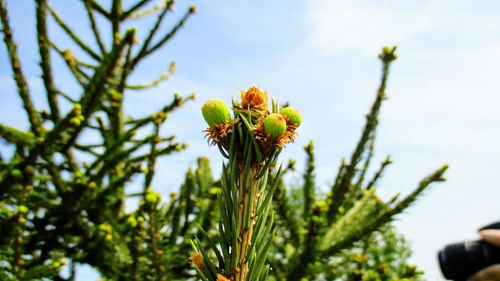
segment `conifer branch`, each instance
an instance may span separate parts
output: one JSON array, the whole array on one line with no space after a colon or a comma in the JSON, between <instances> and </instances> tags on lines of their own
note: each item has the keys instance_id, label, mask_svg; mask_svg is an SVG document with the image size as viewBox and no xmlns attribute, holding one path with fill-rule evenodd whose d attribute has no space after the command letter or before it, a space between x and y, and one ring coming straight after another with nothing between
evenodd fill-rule
<instances>
[{"instance_id":1,"label":"conifer branch","mask_svg":"<svg viewBox=\"0 0 500 281\"><path fill-rule=\"evenodd\" d=\"M381 177L385 169L388 165L392 164L392 161L389 155L388 155L384 161L382 162L380 167L366 186L366 190L370 190L371 188L375 187L375 185Z\"/></svg>"},{"instance_id":2,"label":"conifer branch","mask_svg":"<svg viewBox=\"0 0 500 281\"><path fill-rule=\"evenodd\" d=\"M141 18L146 17L164 8L164 7L169 5L169 3L173 0L161 0L156 4L151 7L143 9L144 10L139 10L140 6L142 6L151 0L141 0L138 3L126 12L126 17L124 14L123 19L137 19ZM131 10L134 9L133 11Z\"/></svg>"},{"instance_id":3,"label":"conifer branch","mask_svg":"<svg viewBox=\"0 0 500 281\"><path fill-rule=\"evenodd\" d=\"M166 43L182 28L192 14L194 14L196 10L195 10L194 6L191 6L185 14L173 28L173 29L162 37L158 42L148 49L137 55L134 59L132 64L132 68L136 66L137 65L139 61L153 53L163 46Z\"/></svg>"},{"instance_id":4,"label":"conifer branch","mask_svg":"<svg viewBox=\"0 0 500 281\"><path fill-rule=\"evenodd\" d=\"M127 31L124 38L118 46L111 51L104 59L102 66L95 71L94 75L87 84L80 102L81 106L82 115L84 119L83 122L72 131L68 140L63 147L63 151L66 151L73 144L86 123L90 116L96 109L100 98L104 94L102 90L117 64L122 52L126 45L132 44L132 39L135 35L135 30L132 29Z\"/></svg>"},{"instance_id":5,"label":"conifer branch","mask_svg":"<svg viewBox=\"0 0 500 281\"><path fill-rule=\"evenodd\" d=\"M368 145L369 146L367 155L366 156L365 161L361 170L358 176L358 180L356 181L355 188L357 190L361 189L362 185L363 185L366 174L367 171L371 163L371 159L373 158L375 142L376 128L375 128L372 133L371 138Z\"/></svg>"},{"instance_id":6,"label":"conifer branch","mask_svg":"<svg viewBox=\"0 0 500 281\"><path fill-rule=\"evenodd\" d=\"M97 44L101 52L101 55L104 55L106 53L106 49L101 37L101 35L95 19L92 6L92 2L88 0L83 0L86 11L90 22L91 28L95 38Z\"/></svg>"},{"instance_id":7,"label":"conifer branch","mask_svg":"<svg viewBox=\"0 0 500 281\"><path fill-rule=\"evenodd\" d=\"M141 0L137 2L131 7L122 14L122 16L121 20L125 20L127 19L134 13L143 6L147 4L152 0Z\"/></svg>"},{"instance_id":8,"label":"conifer branch","mask_svg":"<svg viewBox=\"0 0 500 281\"><path fill-rule=\"evenodd\" d=\"M156 275L156 281L164 281L165 279L164 272L164 268L161 264L161 256L160 251L158 248L158 234L156 218L156 213L152 205L149 214L149 234L153 260L153 264Z\"/></svg>"},{"instance_id":9,"label":"conifer branch","mask_svg":"<svg viewBox=\"0 0 500 281\"><path fill-rule=\"evenodd\" d=\"M303 247L302 251L296 253L294 257L291 261L290 271L287 274L287 280L294 281L301 280L306 273L307 265L315 261L317 257L317 253L316 248L317 248L318 232L319 225L317 220L310 218L306 230L307 231L304 238Z\"/></svg>"},{"instance_id":10,"label":"conifer branch","mask_svg":"<svg viewBox=\"0 0 500 281\"><path fill-rule=\"evenodd\" d=\"M81 0L88 2L91 7L97 12L103 16L108 19L110 18L110 13L103 8L99 3L94 0Z\"/></svg>"},{"instance_id":11,"label":"conifer branch","mask_svg":"<svg viewBox=\"0 0 500 281\"><path fill-rule=\"evenodd\" d=\"M448 168L448 165L444 165L438 169L430 175L426 177L421 180L418 186L413 192L403 199L397 203L395 207L391 208L387 216L393 216L400 213L410 206L432 183L445 181L444 174Z\"/></svg>"},{"instance_id":12,"label":"conifer branch","mask_svg":"<svg viewBox=\"0 0 500 281\"><path fill-rule=\"evenodd\" d=\"M345 201L340 208L341 208L342 212L346 212L350 210L350 208L354 205L357 200L359 200L362 195L363 189L363 184L367 170L370 165L371 160L373 156L375 140L376 129L374 129L370 138L370 140L367 144L368 148L362 168L357 177L356 183L352 185L350 189L347 193L345 197Z\"/></svg>"},{"instance_id":13,"label":"conifer branch","mask_svg":"<svg viewBox=\"0 0 500 281\"><path fill-rule=\"evenodd\" d=\"M160 149L156 152L156 156L158 157L164 155L172 154L174 152L178 152L182 151L187 148L187 144L183 143L176 143L169 145L166 147ZM131 158L130 161L133 162L141 162L145 160L149 157L149 153L145 154Z\"/></svg>"},{"instance_id":14,"label":"conifer branch","mask_svg":"<svg viewBox=\"0 0 500 281\"><path fill-rule=\"evenodd\" d=\"M51 62L50 57L50 42L49 37L47 31L47 22L46 18L47 4L47 0L37 0L36 16L37 20L37 36L40 56L41 60L40 65L42 69L42 77L47 93L47 98L50 110L51 119L55 124L60 118L60 113L57 98L57 89L54 84Z\"/></svg>"},{"instance_id":15,"label":"conifer branch","mask_svg":"<svg viewBox=\"0 0 500 281\"><path fill-rule=\"evenodd\" d=\"M168 33L153 46L149 49L146 51L145 56L147 56L154 52L160 48L166 43L174 36L176 35L178 31L182 28L189 18L189 17L195 13L196 9L192 5L185 14L169 33Z\"/></svg>"},{"instance_id":16,"label":"conifer branch","mask_svg":"<svg viewBox=\"0 0 500 281\"><path fill-rule=\"evenodd\" d=\"M14 144L22 146L32 147L35 143L35 138L32 133L22 131L6 125L0 123L0 137L4 138L7 141Z\"/></svg>"},{"instance_id":17,"label":"conifer branch","mask_svg":"<svg viewBox=\"0 0 500 281\"><path fill-rule=\"evenodd\" d=\"M332 191L329 208L327 214L328 222L331 223L336 219L339 209L344 201L346 195L351 188L351 182L355 175L357 166L365 149L366 145L370 138L371 133L375 130L378 122L377 118L383 101L386 97L385 92L387 80L391 63L396 59L395 51L395 47L391 49L385 47L379 57L383 63L381 82L377 92L376 99L369 113L366 118L367 120L360 139L352 155L349 163L341 178L338 186Z\"/></svg>"},{"instance_id":18,"label":"conifer branch","mask_svg":"<svg viewBox=\"0 0 500 281\"><path fill-rule=\"evenodd\" d=\"M58 168L50 156L46 155L42 155L42 157L45 161L47 164L47 169L48 173L50 176L53 184L58 194L62 196L68 189L68 188L66 184L63 180L60 175L59 169Z\"/></svg>"},{"instance_id":19,"label":"conifer branch","mask_svg":"<svg viewBox=\"0 0 500 281\"><path fill-rule=\"evenodd\" d=\"M74 56L71 51L72 50L66 49L67 50L62 50L58 47L52 42L50 42L51 47L62 57L68 67L68 68L75 79L80 85L80 86L84 87L88 81L89 78L87 74L79 67L80 63Z\"/></svg>"},{"instance_id":20,"label":"conifer branch","mask_svg":"<svg viewBox=\"0 0 500 281\"><path fill-rule=\"evenodd\" d=\"M358 240L362 237L366 236L368 227L367 226L371 225L380 214L386 212L387 207L375 194L375 190L373 189L364 193L363 196L339 221L332 225L322 240L323 244L320 246L320 250L327 252L326 256L330 256L333 255L335 250L339 250L345 248L348 244Z\"/></svg>"},{"instance_id":21,"label":"conifer branch","mask_svg":"<svg viewBox=\"0 0 500 281\"><path fill-rule=\"evenodd\" d=\"M120 27L121 23L121 19L120 19L123 12L122 9L123 9L122 4L122 0L112 0L112 4L110 18L112 28L113 40L113 48L119 45L119 41Z\"/></svg>"},{"instance_id":22,"label":"conifer branch","mask_svg":"<svg viewBox=\"0 0 500 281\"><path fill-rule=\"evenodd\" d=\"M303 176L304 181L303 190L304 203L303 214L303 218L307 220L309 218L312 211L312 205L315 200L315 178L314 171L315 167L314 152L314 146L312 140L303 148L306 152L307 156L307 161L306 170Z\"/></svg>"},{"instance_id":23,"label":"conifer branch","mask_svg":"<svg viewBox=\"0 0 500 281\"><path fill-rule=\"evenodd\" d=\"M50 13L56 22L66 33L75 43L91 57L95 60L97 61L101 61L101 57L95 52L73 31L59 16L50 6L47 6L47 8Z\"/></svg>"},{"instance_id":24,"label":"conifer branch","mask_svg":"<svg viewBox=\"0 0 500 281\"><path fill-rule=\"evenodd\" d=\"M18 89L18 93L21 98L30 123L32 131L36 137L42 133L42 127L40 117L31 99L27 82L22 70L17 51L17 47L13 39L13 34L11 29L7 12L6 4L4 0L0 0L0 19L2 23L4 41L8 54L13 75Z\"/></svg>"},{"instance_id":25,"label":"conifer branch","mask_svg":"<svg viewBox=\"0 0 500 281\"><path fill-rule=\"evenodd\" d=\"M67 49L62 49L56 46L54 42L49 42L50 45L61 57L65 62L68 68L77 81L81 86L84 86L86 82L84 81L87 80L87 82L89 78L88 74L81 68L84 67L93 70L97 69L93 65L86 63L76 58L73 54L71 50Z\"/></svg>"},{"instance_id":26,"label":"conifer branch","mask_svg":"<svg viewBox=\"0 0 500 281\"><path fill-rule=\"evenodd\" d=\"M65 93L59 90L58 90L57 94L64 98L64 99L72 104L78 103L77 102L76 100Z\"/></svg>"},{"instance_id":27,"label":"conifer branch","mask_svg":"<svg viewBox=\"0 0 500 281\"><path fill-rule=\"evenodd\" d=\"M283 220L290 235L290 239L292 243L296 244L300 243L301 239L299 234L300 224L294 209L293 208L288 197L283 181L281 180L276 189L273 199L275 202L278 214L282 220Z\"/></svg>"},{"instance_id":28,"label":"conifer branch","mask_svg":"<svg viewBox=\"0 0 500 281\"><path fill-rule=\"evenodd\" d=\"M149 46L155 35L159 29L164 18L168 11L172 6L174 2L175 1L171 0L165 2L166 4L162 11L158 16L155 22L155 23L150 31L138 53L132 63L131 69L132 68L141 60L141 58L145 56L148 50Z\"/></svg>"},{"instance_id":29,"label":"conifer branch","mask_svg":"<svg viewBox=\"0 0 500 281\"><path fill-rule=\"evenodd\" d=\"M157 156L157 145L160 131L160 127L161 123L160 122L156 123L155 122L153 135L150 141L150 152L148 156L147 163L147 172L145 176L144 185L144 190L145 190L150 187L150 185L153 179L153 177L155 173L155 167Z\"/></svg>"},{"instance_id":30,"label":"conifer branch","mask_svg":"<svg viewBox=\"0 0 500 281\"><path fill-rule=\"evenodd\" d=\"M323 257L333 256L338 251L345 248L364 237L369 233L373 232L392 220L394 216L400 213L408 207L415 201L420 194L434 182L441 182L445 180L443 176L448 166L444 165L429 176L423 179L422 180L414 191L404 199L399 202L395 207L388 209L386 204L383 204L385 210L381 212L372 212L372 219L368 220L364 223L355 225L361 226L360 230L345 233L350 233L350 235L336 243L332 243L329 247L321 251ZM359 206L363 206L358 201ZM380 202L377 199L376 202Z\"/></svg>"},{"instance_id":31,"label":"conifer branch","mask_svg":"<svg viewBox=\"0 0 500 281\"><path fill-rule=\"evenodd\" d=\"M348 164L346 163L346 159L343 157L341 160L334 182L331 186L330 189L328 196L330 198L335 190L337 190L346 168L347 168Z\"/></svg>"},{"instance_id":32,"label":"conifer branch","mask_svg":"<svg viewBox=\"0 0 500 281\"><path fill-rule=\"evenodd\" d=\"M164 81L168 80L175 70L175 62L173 62L169 65L169 69L165 72L160 75L160 76L152 81L145 84L129 84L125 85L125 88L132 90L142 90L154 87L163 82Z\"/></svg>"}]
</instances>

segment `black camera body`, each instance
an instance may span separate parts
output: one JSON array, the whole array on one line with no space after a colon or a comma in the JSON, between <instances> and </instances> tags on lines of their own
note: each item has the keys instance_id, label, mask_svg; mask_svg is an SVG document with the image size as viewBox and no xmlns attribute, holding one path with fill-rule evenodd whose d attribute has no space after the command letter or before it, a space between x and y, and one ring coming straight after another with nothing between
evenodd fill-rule
<instances>
[{"instance_id":1,"label":"black camera body","mask_svg":"<svg viewBox=\"0 0 500 281\"><path fill-rule=\"evenodd\" d=\"M448 245L438 253L438 257L441 270L445 278L449 280L460 281L464 281L477 272L489 266L496 264L500 264L500 247L491 244L483 240L476 240L474 241L467 241ZM500 229L500 221L481 228L480 230L493 229Z\"/></svg>"}]
</instances>

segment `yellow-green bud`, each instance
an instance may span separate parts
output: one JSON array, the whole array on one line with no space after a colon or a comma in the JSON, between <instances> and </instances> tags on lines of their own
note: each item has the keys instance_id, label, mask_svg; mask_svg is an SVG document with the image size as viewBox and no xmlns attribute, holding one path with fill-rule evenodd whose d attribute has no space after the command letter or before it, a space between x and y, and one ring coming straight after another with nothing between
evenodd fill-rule
<instances>
[{"instance_id":1,"label":"yellow-green bud","mask_svg":"<svg viewBox=\"0 0 500 281\"><path fill-rule=\"evenodd\" d=\"M18 212L22 214L24 214L28 213L29 209L24 205L20 205L18 208Z\"/></svg>"},{"instance_id":2,"label":"yellow-green bud","mask_svg":"<svg viewBox=\"0 0 500 281\"><path fill-rule=\"evenodd\" d=\"M132 228L133 226L133 228L137 226L137 221L135 217L131 215L132 216L129 216L127 220L127 224L129 224Z\"/></svg>"},{"instance_id":3,"label":"yellow-green bud","mask_svg":"<svg viewBox=\"0 0 500 281\"><path fill-rule=\"evenodd\" d=\"M286 130L286 122L283 116L282 115L273 113L267 116L263 123L265 132L270 135L273 139L275 139L282 135Z\"/></svg>"},{"instance_id":4,"label":"yellow-green bud","mask_svg":"<svg viewBox=\"0 0 500 281\"><path fill-rule=\"evenodd\" d=\"M282 115L287 117L290 123L291 124L298 127L301 123L302 122L302 118L300 114L295 108L291 107L286 107L282 109L281 109L279 113Z\"/></svg>"},{"instance_id":5,"label":"yellow-green bud","mask_svg":"<svg viewBox=\"0 0 500 281\"><path fill-rule=\"evenodd\" d=\"M149 204L154 204L158 202L160 198L160 195L156 193L152 192L150 192L145 195L145 201Z\"/></svg>"},{"instance_id":6,"label":"yellow-green bud","mask_svg":"<svg viewBox=\"0 0 500 281\"><path fill-rule=\"evenodd\" d=\"M313 204L313 209L316 214L318 214L327 210L328 209L328 205L326 201L327 200L319 200Z\"/></svg>"},{"instance_id":7,"label":"yellow-green bud","mask_svg":"<svg viewBox=\"0 0 500 281\"><path fill-rule=\"evenodd\" d=\"M24 169L24 171L25 173L30 175L33 174L34 170L35 169L31 166L26 166Z\"/></svg>"},{"instance_id":8,"label":"yellow-green bud","mask_svg":"<svg viewBox=\"0 0 500 281\"><path fill-rule=\"evenodd\" d=\"M82 114L81 113L81 105L79 103L75 103L74 105L73 103L73 108L72 110L73 114L78 115Z\"/></svg>"},{"instance_id":9,"label":"yellow-green bud","mask_svg":"<svg viewBox=\"0 0 500 281\"><path fill-rule=\"evenodd\" d=\"M11 216L11 214L10 210L4 207L3 207L1 208L0 209L0 216L4 216L9 217Z\"/></svg>"},{"instance_id":10,"label":"yellow-green bud","mask_svg":"<svg viewBox=\"0 0 500 281\"><path fill-rule=\"evenodd\" d=\"M92 181L88 183L88 188L93 189L95 189L97 186L95 182L93 181Z\"/></svg>"},{"instance_id":11,"label":"yellow-green bud","mask_svg":"<svg viewBox=\"0 0 500 281\"><path fill-rule=\"evenodd\" d=\"M78 117L74 117L70 119L70 124L74 126L79 126L81 125L81 121Z\"/></svg>"},{"instance_id":12,"label":"yellow-green bud","mask_svg":"<svg viewBox=\"0 0 500 281\"><path fill-rule=\"evenodd\" d=\"M11 175L15 178L18 179L22 178L22 174L21 170L17 169L15 169L11 171Z\"/></svg>"},{"instance_id":13,"label":"yellow-green bud","mask_svg":"<svg viewBox=\"0 0 500 281\"><path fill-rule=\"evenodd\" d=\"M20 224L24 224L26 221L27 220L23 217L21 215L18 219L18 221Z\"/></svg>"},{"instance_id":14,"label":"yellow-green bud","mask_svg":"<svg viewBox=\"0 0 500 281\"><path fill-rule=\"evenodd\" d=\"M228 108L222 100L218 99L211 99L206 101L202 107L202 114L204 118L211 129L217 125L224 124L231 120L230 113Z\"/></svg>"},{"instance_id":15,"label":"yellow-green bud","mask_svg":"<svg viewBox=\"0 0 500 281\"><path fill-rule=\"evenodd\" d=\"M209 192L210 195L217 195L221 193L222 192L221 189L217 187L214 187L210 189Z\"/></svg>"},{"instance_id":16,"label":"yellow-green bud","mask_svg":"<svg viewBox=\"0 0 500 281\"><path fill-rule=\"evenodd\" d=\"M110 234L112 231L112 227L108 224L100 224L98 228L99 228L99 230L105 233Z\"/></svg>"}]
</instances>

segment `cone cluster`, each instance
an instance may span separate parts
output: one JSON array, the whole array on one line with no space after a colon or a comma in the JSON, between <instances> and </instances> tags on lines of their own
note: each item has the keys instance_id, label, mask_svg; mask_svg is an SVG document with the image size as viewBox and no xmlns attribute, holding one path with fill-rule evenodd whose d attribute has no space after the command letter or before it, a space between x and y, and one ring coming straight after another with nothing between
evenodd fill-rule
<instances>
[{"instance_id":1,"label":"cone cluster","mask_svg":"<svg viewBox=\"0 0 500 281\"><path fill-rule=\"evenodd\" d=\"M237 131L240 125L250 132L257 142L265 155L276 149L284 147L287 143L292 142L297 135L296 130L303 120L300 114L294 107L285 107L278 109L277 103L273 101L270 109L268 93L256 87L251 87L246 91L240 90L241 101L233 101L232 105L233 117L231 116L229 107L220 99L210 99L204 103L201 110L203 116L209 127L204 131L211 145L217 145L227 150L230 137L233 132Z\"/></svg>"}]
</instances>

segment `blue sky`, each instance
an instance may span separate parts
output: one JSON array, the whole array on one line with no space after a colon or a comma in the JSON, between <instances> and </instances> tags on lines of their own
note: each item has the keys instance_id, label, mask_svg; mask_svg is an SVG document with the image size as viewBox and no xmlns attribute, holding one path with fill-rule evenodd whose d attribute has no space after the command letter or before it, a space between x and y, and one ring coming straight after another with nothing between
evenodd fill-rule
<instances>
[{"instance_id":1,"label":"blue sky","mask_svg":"<svg viewBox=\"0 0 500 281\"><path fill-rule=\"evenodd\" d=\"M229 101L238 94L236 90L258 85L280 101L287 101L301 110L304 120L297 143L288 146L282 158L295 158L302 168L304 156L302 148L310 139L314 139L316 148L318 185L325 187L332 181L341 157L350 155L360 134L364 119L378 84L380 65L376 57L382 45L397 45L399 56L393 67L388 88L389 99L382 110L375 157L379 162L389 153L395 162L387 171L379 186L379 192L384 199L397 192L406 193L411 191L422 177L445 162L450 164L446 183L436 185L398 220L397 227L409 240L414 250L413 261L425 270L429 280L441 280L435 253L446 243L476 238L475 230L483 224L500 219L500 188L498 184L500 172L500 112L498 108L500 101L500 18L500 1L403 1L389 0L375 1L282 1L265 1L216 0L177 3L175 14L166 17L171 26L190 4L197 4L198 12L172 42L153 59L144 63L132 79L139 82L149 81L164 71L173 59L177 64L176 74L167 82L148 92L132 92L127 95L126 111L135 116L151 112L169 101L174 91L186 95L195 91L198 98L171 116L165 129L190 145L187 151L160 161L154 188L166 193L177 188L184 172L201 155L210 156L216 171L221 160L218 151L208 147L201 132L205 127L199 109L204 101L213 96ZM16 39L36 102L40 107L45 106L35 41L33 0L8 1ZM0 121L21 128L28 127L6 63L0 63L0 87L2 91ZM84 37L92 39L80 1L49 1L65 20ZM65 73L62 61L55 61L56 69L60 74L57 85L69 92L79 90ZM49 33L63 47L70 47L68 40L60 29L51 26ZM144 32L150 22L141 20L130 22ZM0 53L0 62L7 62L3 44Z\"/></svg>"}]
</instances>

